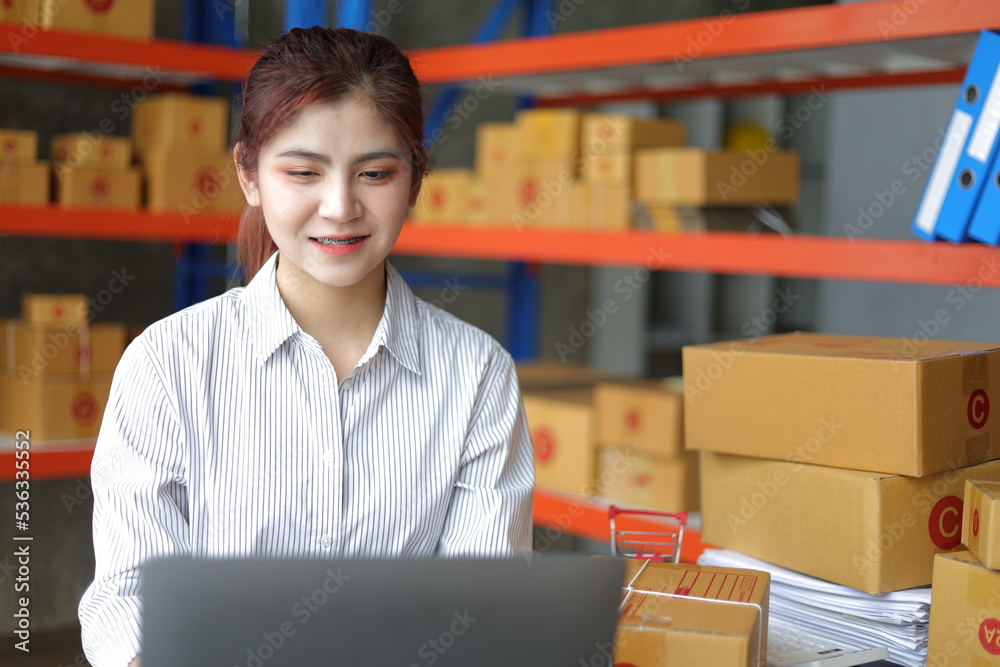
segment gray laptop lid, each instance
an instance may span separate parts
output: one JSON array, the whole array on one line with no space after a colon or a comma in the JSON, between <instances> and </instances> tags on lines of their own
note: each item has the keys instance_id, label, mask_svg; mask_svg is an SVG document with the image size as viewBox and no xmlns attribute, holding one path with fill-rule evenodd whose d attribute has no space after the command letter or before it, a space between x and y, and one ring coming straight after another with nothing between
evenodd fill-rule
<instances>
[{"instance_id":1,"label":"gray laptop lid","mask_svg":"<svg viewBox=\"0 0 1000 667\"><path fill-rule=\"evenodd\" d=\"M143 667L293 667L374 665L380 667L494 667L607 665L625 573L621 560L578 556L549 556L526 560L413 559L407 560L216 560L166 559L149 562L143 567Z\"/></svg>"}]
</instances>

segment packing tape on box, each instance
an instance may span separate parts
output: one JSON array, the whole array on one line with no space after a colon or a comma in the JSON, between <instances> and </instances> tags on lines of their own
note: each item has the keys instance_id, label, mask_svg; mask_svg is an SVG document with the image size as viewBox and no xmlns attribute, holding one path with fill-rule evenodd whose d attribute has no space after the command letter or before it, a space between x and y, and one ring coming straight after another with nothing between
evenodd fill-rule
<instances>
[{"instance_id":1,"label":"packing tape on box","mask_svg":"<svg viewBox=\"0 0 1000 667\"><path fill-rule=\"evenodd\" d=\"M89 334L89 326L86 322L76 327L79 338L77 355L80 369L79 376L81 381L85 382L89 381L90 373L91 348ZM9 377L17 374L16 364L16 344L15 331L22 325L30 329L28 322L22 319L9 319L6 326L7 348L7 354L6 365ZM61 332L66 336L66 332Z\"/></svg>"},{"instance_id":2,"label":"packing tape on box","mask_svg":"<svg viewBox=\"0 0 1000 667\"><path fill-rule=\"evenodd\" d=\"M987 352L978 352L965 355L963 362L963 395L967 401L968 420L973 427L981 428L987 422L989 415L989 400L988 391L990 386L989 365L989 356ZM966 460L964 465L974 465L995 459L991 433L987 431L966 439Z\"/></svg>"}]
</instances>

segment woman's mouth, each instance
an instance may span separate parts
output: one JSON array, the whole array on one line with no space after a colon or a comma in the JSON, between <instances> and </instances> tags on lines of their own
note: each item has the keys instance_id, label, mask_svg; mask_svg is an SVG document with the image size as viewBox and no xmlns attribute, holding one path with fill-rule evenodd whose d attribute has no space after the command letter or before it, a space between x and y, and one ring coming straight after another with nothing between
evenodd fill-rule
<instances>
[{"instance_id":1,"label":"woman's mouth","mask_svg":"<svg viewBox=\"0 0 1000 667\"><path fill-rule=\"evenodd\" d=\"M368 236L355 236L351 237L312 237L312 240L322 245L330 247L341 246L349 246L360 242L368 238Z\"/></svg>"}]
</instances>

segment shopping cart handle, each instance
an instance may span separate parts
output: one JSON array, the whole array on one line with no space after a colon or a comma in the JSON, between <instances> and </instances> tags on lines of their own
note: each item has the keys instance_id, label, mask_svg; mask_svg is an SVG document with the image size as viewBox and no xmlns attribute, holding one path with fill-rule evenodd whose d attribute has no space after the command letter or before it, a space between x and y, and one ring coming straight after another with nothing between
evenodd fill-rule
<instances>
[{"instance_id":1,"label":"shopping cart handle","mask_svg":"<svg viewBox=\"0 0 1000 667\"><path fill-rule=\"evenodd\" d=\"M647 510L637 510L621 509L613 505L609 505L608 510L608 515L611 520L619 515L624 514L640 515L666 517L677 519L682 524L686 524L688 512L681 512L675 513L671 512Z\"/></svg>"}]
</instances>

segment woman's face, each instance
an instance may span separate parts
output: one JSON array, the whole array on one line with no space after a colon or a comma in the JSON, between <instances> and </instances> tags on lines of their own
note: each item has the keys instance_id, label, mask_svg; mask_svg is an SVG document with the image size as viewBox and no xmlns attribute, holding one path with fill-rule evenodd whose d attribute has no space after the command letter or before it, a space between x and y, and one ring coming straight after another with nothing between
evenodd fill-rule
<instances>
[{"instance_id":1,"label":"woman's face","mask_svg":"<svg viewBox=\"0 0 1000 667\"><path fill-rule=\"evenodd\" d=\"M281 254L278 273L292 269L301 279L330 287L350 287L383 268L383 262L397 240L409 205L412 168L410 150L365 98L352 96L335 103L318 103L304 108L260 150L256 179L241 172L241 183L250 206L261 206L266 225Z\"/></svg>"}]
</instances>

